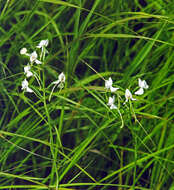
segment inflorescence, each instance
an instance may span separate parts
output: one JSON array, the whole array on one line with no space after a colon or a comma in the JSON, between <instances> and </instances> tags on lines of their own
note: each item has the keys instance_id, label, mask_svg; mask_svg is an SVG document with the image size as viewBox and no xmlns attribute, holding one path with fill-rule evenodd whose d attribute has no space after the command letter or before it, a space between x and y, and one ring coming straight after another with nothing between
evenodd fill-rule
<instances>
[{"instance_id":1,"label":"inflorescence","mask_svg":"<svg viewBox=\"0 0 174 190\"><path fill-rule=\"evenodd\" d=\"M136 95L140 95L144 94L144 89L148 89L149 87L146 82L145 80L141 80L140 77L138 80L139 90L134 93ZM111 91L112 93L117 91L118 90L120 89L112 86L113 84L112 78L110 76L108 80L105 80L105 87L106 89ZM126 89L125 92L125 99L126 99L124 103L124 104L130 100L134 101L137 99L133 98L132 94L129 89ZM109 97L108 104L107 104L110 108L111 109L118 109L118 108L115 104L115 96L111 97Z\"/></svg>"},{"instance_id":2,"label":"inflorescence","mask_svg":"<svg viewBox=\"0 0 174 190\"><path fill-rule=\"evenodd\" d=\"M41 89L41 82L40 75L36 72L34 68L33 69L34 64L38 65L38 66L43 64L45 60L45 55L48 54L48 50L46 48L48 45L48 39L44 40L41 40L39 44L36 47L36 48L41 50L38 51L40 52L39 57L36 50L31 53L28 53L28 51L25 47L20 50L20 54L23 55L27 56L29 59L29 63L25 66L24 67L24 73L25 77L23 81L22 82L22 87L21 89L25 91L23 92L35 93L34 90L29 87L29 83L26 78L35 77ZM56 86L61 89L64 88L65 80L65 75L63 72L58 75L58 79L52 82L51 85L54 85L49 96L49 100L50 102L51 98L53 92L56 87ZM145 80L140 80L142 79L138 78L138 83L139 89L133 94L138 95L142 95L144 94L144 90L149 88ZM105 80L105 89L110 92L113 93L117 92L120 88L116 87L113 86L113 81L111 77L110 76L108 80L103 79ZM121 114L116 104L115 103L115 95L111 96L113 97L110 96L107 104L111 110L112 110L116 109L118 112L121 118L122 118ZM138 99L133 98L133 96L130 90L126 88L125 93L125 102L122 104L126 104L129 100L131 101L135 101Z\"/></svg>"},{"instance_id":3,"label":"inflorescence","mask_svg":"<svg viewBox=\"0 0 174 190\"><path fill-rule=\"evenodd\" d=\"M29 63L25 66L24 67L24 73L25 77L23 81L22 82L22 88L20 88L26 92L33 93L34 91L29 87L29 83L26 78L35 77L41 89L41 85L40 78L37 73L33 67L36 62L37 65L41 65L43 64L45 59L45 55L48 54L48 50L45 48L47 47L49 42L47 38L46 40L41 40L39 44L36 47L36 48L41 50L39 57L36 51L31 52L33 53L28 53L28 52L27 48L23 48L20 50L20 54L23 55L27 56L29 59ZM61 90L64 86L65 80L65 76L63 72L58 76L58 80L55 81L50 84L54 84L54 85L51 92L49 100L50 98L51 100L51 96L55 87L58 86Z\"/></svg>"}]
</instances>

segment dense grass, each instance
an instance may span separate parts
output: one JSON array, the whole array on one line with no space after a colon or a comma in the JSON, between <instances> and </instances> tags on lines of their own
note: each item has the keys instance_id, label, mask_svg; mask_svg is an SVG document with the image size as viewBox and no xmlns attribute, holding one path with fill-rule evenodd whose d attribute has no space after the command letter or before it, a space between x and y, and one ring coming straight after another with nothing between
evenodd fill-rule
<instances>
[{"instance_id":1,"label":"dense grass","mask_svg":"<svg viewBox=\"0 0 174 190\"><path fill-rule=\"evenodd\" d=\"M174 190L174 155L173 151L174 145L174 93L173 88L174 77L173 73L174 67L173 57L174 35L174 1L165 0L134 0L130 1L118 0L70 0L66 1L56 0L1 0L0 5L0 122L0 189L54 189L67 190L76 189L87 190L98 189L103 190L120 189L138 189L143 190L147 189L162 190ZM21 88L21 84L25 77L23 69L29 61L28 57L20 54L20 50L25 46L30 53L35 50L40 51L36 47L42 39L49 39L46 57L41 65L33 64L33 68L38 75L40 85L33 76L28 79L30 86L35 93L24 92ZM133 95L136 101L129 100L126 104L124 94L127 87L133 94L138 88L138 78L145 79L150 87L140 96ZM52 83L62 71L66 77L65 85L63 89L56 87L52 93ZM105 82L111 76L115 86L121 89L113 93L105 88ZM111 110L107 104L109 97L115 94L117 109Z\"/></svg>"}]
</instances>

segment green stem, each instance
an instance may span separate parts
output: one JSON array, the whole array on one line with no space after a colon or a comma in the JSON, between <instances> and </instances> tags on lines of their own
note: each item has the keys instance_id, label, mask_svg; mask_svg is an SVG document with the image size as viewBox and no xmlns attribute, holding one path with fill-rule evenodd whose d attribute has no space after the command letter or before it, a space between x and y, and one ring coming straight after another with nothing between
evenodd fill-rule
<instances>
[{"instance_id":1,"label":"green stem","mask_svg":"<svg viewBox=\"0 0 174 190\"><path fill-rule=\"evenodd\" d=\"M54 172L56 175L56 184L59 184L59 177L57 169L56 158L57 158L55 154L56 154L57 151L54 152L54 142L53 135L52 131L51 120L48 109L46 101L46 96L45 83L45 79L44 70L43 72L43 101L46 114L48 120L48 124L50 135L50 149L53 159L53 165L51 173L51 177L50 186L53 183L54 179Z\"/></svg>"}]
</instances>

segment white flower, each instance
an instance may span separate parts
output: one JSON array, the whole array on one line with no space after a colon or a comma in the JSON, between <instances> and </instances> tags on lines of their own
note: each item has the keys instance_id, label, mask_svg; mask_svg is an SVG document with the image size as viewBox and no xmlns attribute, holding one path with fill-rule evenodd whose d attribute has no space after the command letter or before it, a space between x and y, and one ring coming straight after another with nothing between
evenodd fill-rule
<instances>
[{"instance_id":1,"label":"white flower","mask_svg":"<svg viewBox=\"0 0 174 190\"><path fill-rule=\"evenodd\" d=\"M120 88L116 88L112 87L113 82L111 77L107 80L105 80L105 87L106 89L110 89L112 93L113 92L114 92Z\"/></svg>"},{"instance_id":2,"label":"white flower","mask_svg":"<svg viewBox=\"0 0 174 190\"><path fill-rule=\"evenodd\" d=\"M111 97L109 97L109 100L107 105L110 106L110 109L117 109L117 106L114 104L115 100L115 96Z\"/></svg>"},{"instance_id":3,"label":"white flower","mask_svg":"<svg viewBox=\"0 0 174 190\"><path fill-rule=\"evenodd\" d=\"M135 100L137 99L133 98L131 92L127 89L126 88L125 95L126 100L124 104L125 104L129 99L134 101Z\"/></svg>"},{"instance_id":4,"label":"white flower","mask_svg":"<svg viewBox=\"0 0 174 190\"><path fill-rule=\"evenodd\" d=\"M65 76L63 72L58 76L58 80L57 80L51 83L53 84L54 84L54 85L51 92L49 98L49 102L51 99L51 97L54 90L57 85L58 85L58 87L62 89L64 86L65 80Z\"/></svg>"},{"instance_id":5,"label":"white flower","mask_svg":"<svg viewBox=\"0 0 174 190\"><path fill-rule=\"evenodd\" d=\"M42 64L42 62L37 59L38 56L35 50L34 52L29 55L30 57L30 62L33 63L35 62L37 64Z\"/></svg>"},{"instance_id":6,"label":"white flower","mask_svg":"<svg viewBox=\"0 0 174 190\"><path fill-rule=\"evenodd\" d=\"M137 95L142 95L144 93L144 89L148 89L149 87L146 82L145 80L141 80L139 77L138 82L138 84L140 88L139 90L134 93Z\"/></svg>"},{"instance_id":7,"label":"white flower","mask_svg":"<svg viewBox=\"0 0 174 190\"><path fill-rule=\"evenodd\" d=\"M26 75L26 77L30 77L34 75L33 74L30 70L31 69L30 65L28 65L24 67L24 72Z\"/></svg>"},{"instance_id":8,"label":"white flower","mask_svg":"<svg viewBox=\"0 0 174 190\"><path fill-rule=\"evenodd\" d=\"M33 93L32 92L34 91L32 89L28 87L28 82L25 78L22 82L22 88L21 89L27 92Z\"/></svg>"},{"instance_id":9,"label":"white flower","mask_svg":"<svg viewBox=\"0 0 174 190\"><path fill-rule=\"evenodd\" d=\"M35 47L40 48L41 48L49 46L48 45L48 39L44 40L41 40L39 44L37 44L39 45Z\"/></svg>"},{"instance_id":10,"label":"white flower","mask_svg":"<svg viewBox=\"0 0 174 190\"><path fill-rule=\"evenodd\" d=\"M22 48L20 51L21 56L22 55L26 55L27 53L27 49L26 48Z\"/></svg>"},{"instance_id":11,"label":"white flower","mask_svg":"<svg viewBox=\"0 0 174 190\"><path fill-rule=\"evenodd\" d=\"M45 47L49 46L48 45L48 39L44 40L41 40L39 44L37 44L39 45L35 47L42 49L41 50L40 59L44 58L42 59L44 59L45 57L45 53L49 53L48 52Z\"/></svg>"},{"instance_id":12,"label":"white flower","mask_svg":"<svg viewBox=\"0 0 174 190\"><path fill-rule=\"evenodd\" d=\"M58 80L57 80L51 83L57 85L57 84L61 83L59 84L64 83L65 83L65 76L63 72L58 76Z\"/></svg>"},{"instance_id":13,"label":"white flower","mask_svg":"<svg viewBox=\"0 0 174 190\"><path fill-rule=\"evenodd\" d=\"M26 76L28 78L32 76L34 76L36 79L41 89L41 85L39 81L39 77L38 77L37 73L33 72L35 71L31 72L30 69L31 71L31 67L32 66L28 65L24 67L24 73Z\"/></svg>"}]
</instances>

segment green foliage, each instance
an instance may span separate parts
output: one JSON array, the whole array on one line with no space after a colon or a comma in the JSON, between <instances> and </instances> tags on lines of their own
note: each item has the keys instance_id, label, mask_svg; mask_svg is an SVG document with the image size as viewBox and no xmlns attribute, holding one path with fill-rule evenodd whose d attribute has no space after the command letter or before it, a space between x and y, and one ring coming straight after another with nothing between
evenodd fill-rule
<instances>
[{"instance_id":1,"label":"green foliage","mask_svg":"<svg viewBox=\"0 0 174 190\"><path fill-rule=\"evenodd\" d=\"M5 0L0 2L0 104L0 189L57 189L61 190L84 189L98 189L102 190L115 189L139 189L143 190L152 189L158 190L173 189L174 155L173 151L174 145L174 108L174 93L173 89L174 77L173 72L174 68L173 57L174 36L173 32L174 26L173 15L174 5L172 1L132 0L133 1L113 0L108 1L100 0L70 0L66 1L60 0ZM38 78L32 77L28 80L30 86L34 93L24 92L21 88L21 84L25 77L24 68L29 61L29 56L20 55L20 50L25 46L30 53L36 50L36 47L42 39L49 39L48 52L41 65L33 64L32 68L36 73ZM135 96L134 92L138 89L138 78L146 79L149 87L142 96ZM64 88L55 87L53 92L53 83L63 71L66 77ZM118 91L112 93L105 88L105 82L110 76L114 81L113 87L119 87ZM137 100L125 103L124 90L129 89ZM111 110L107 104L109 97L113 97L114 93L118 109Z\"/></svg>"}]
</instances>

